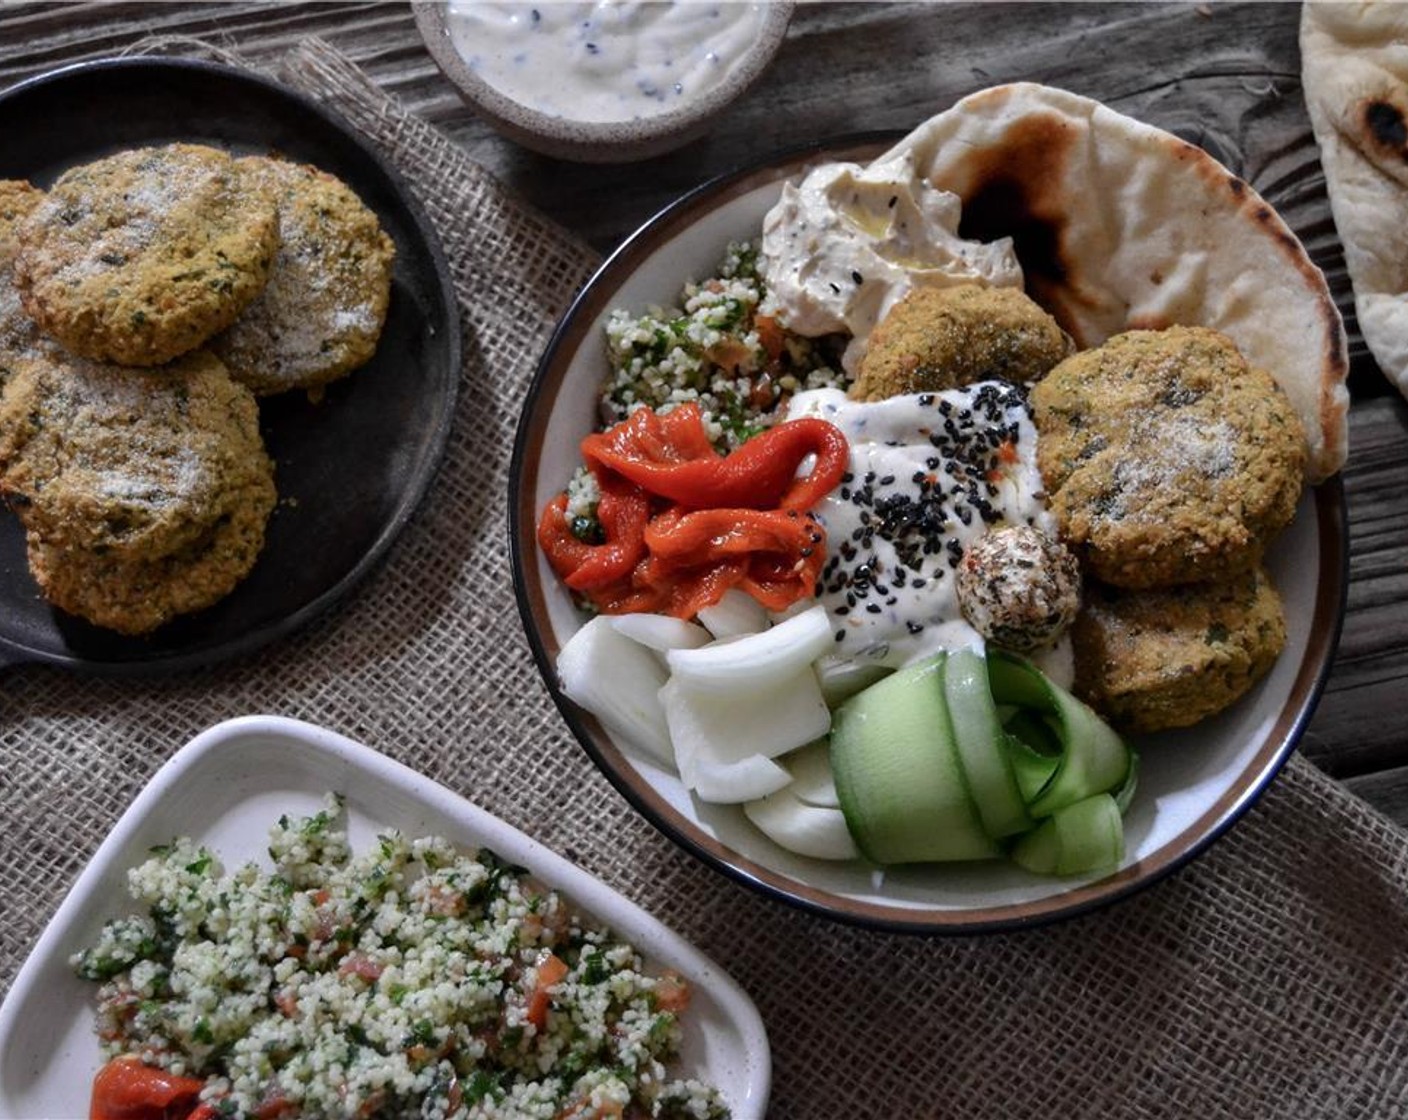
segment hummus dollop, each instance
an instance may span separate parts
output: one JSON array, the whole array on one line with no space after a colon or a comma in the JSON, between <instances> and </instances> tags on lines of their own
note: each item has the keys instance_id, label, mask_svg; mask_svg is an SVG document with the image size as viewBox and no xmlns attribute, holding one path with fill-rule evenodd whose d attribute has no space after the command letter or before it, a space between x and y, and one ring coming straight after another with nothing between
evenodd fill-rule
<instances>
[{"instance_id":1,"label":"hummus dollop","mask_svg":"<svg viewBox=\"0 0 1408 1120\"><path fill-rule=\"evenodd\" d=\"M872 328L913 288L977 283L997 287L1022 287L1023 275L1009 238L987 244L966 240L957 235L962 210L958 195L936 188L916 173L912 154L905 151L867 166L851 163L829 163L811 170L799 184L788 183L764 221L761 253L768 294L765 310L794 332L808 337L843 332L852 335L842 360L847 371L854 374Z\"/></svg>"}]
</instances>

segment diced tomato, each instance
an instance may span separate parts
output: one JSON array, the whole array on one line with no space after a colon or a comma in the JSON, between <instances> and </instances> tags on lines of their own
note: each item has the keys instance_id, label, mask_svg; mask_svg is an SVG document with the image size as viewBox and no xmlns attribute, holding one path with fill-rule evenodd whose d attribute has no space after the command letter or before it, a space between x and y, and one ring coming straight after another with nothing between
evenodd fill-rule
<instances>
[{"instance_id":1,"label":"diced tomato","mask_svg":"<svg viewBox=\"0 0 1408 1120\"><path fill-rule=\"evenodd\" d=\"M687 1008L690 1002L691 992L687 982L676 973L668 972L657 979L654 991L656 1005L658 1009L676 1014L682 1014Z\"/></svg>"},{"instance_id":2,"label":"diced tomato","mask_svg":"<svg viewBox=\"0 0 1408 1120\"><path fill-rule=\"evenodd\" d=\"M777 320L772 316L757 315L754 321L754 328L757 333L760 343L772 361L776 361L781 357L785 343L785 339L783 331Z\"/></svg>"},{"instance_id":3,"label":"diced tomato","mask_svg":"<svg viewBox=\"0 0 1408 1120\"><path fill-rule=\"evenodd\" d=\"M379 979L383 971L383 967L364 954L353 951L343 958L339 965L338 971L341 976L355 975L370 983Z\"/></svg>"},{"instance_id":4,"label":"diced tomato","mask_svg":"<svg viewBox=\"0 0 1408 1120\"><path fill-rule=\"evenodd\" d=\"M550 989L562 981L570 971L568 965L554 954L546 951L538 961L534 986L528 1001L526 1016L529 1022L539 1031L544 1030L551 999Z\"/></svg>"}]
</instances>

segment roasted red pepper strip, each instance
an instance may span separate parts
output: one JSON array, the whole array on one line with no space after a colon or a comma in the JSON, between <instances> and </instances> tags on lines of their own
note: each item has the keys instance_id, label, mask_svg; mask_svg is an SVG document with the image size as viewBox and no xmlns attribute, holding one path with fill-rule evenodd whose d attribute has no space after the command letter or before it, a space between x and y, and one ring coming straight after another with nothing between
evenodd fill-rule
<instances>
[{"instance_id":1,"label":"roasted red pepper strip","mask_svg":"<svg viewBox=\"0 0 1408 1120\"><path fill-rule=\"evenodd\" d=\"M746 508L807 510L838 484L848 461L848 444L839 429L823 420L807 418L786 422L751 438L727 456L718 455L706 439L697 406L691 403L680 406L662 417L647 409L639 409L626 421L582 441L582 452L589 468L602 477L601 467L623 476L651 493L692 509ZM804 461L814 454L816 461L807 475L799 479L795 474Z\"/></svg>"},{"instance_id":2,"label":"roasted red pepper strip","mask_svg":"<svg viewBox=\"0 0 1408 1120\"><path fill-rule=\"evenodd\" d=\"M198 1096L205 1083L200 1079L177 1076L159 1068L146 1065L134 1056L122 1056L106 1063L94 1079L90 1105L90 1120L181 1120L198 1109Z\"/></svg>"},{"instance_id":3,"label":"roasted red pepper strip","mask_svg":"<svg viewBox=\"0 0 1408 1120\"><path fill-rule=\"evenodd\" d=\"M649 494L625 480L611 476L597 476L600 493L597 517L606 538L605 544L593 545L579 540L572 532L566 516L567 495L559 495L545 510L539 524L538 540L555 571L572 590L586 592L596 590L628 576L645 555L644 535L650 512Z\"/></svg>"},{"instance_id":4,"label":"roasted red pepper strip","mask_svg":"<svg viewBox=\"0 0 1408 1120\"><path fill-rule=\"evenodd\" d=\"M661 416L643 408L611 429L583 440L583 455L602 492L597 515L607 542L592 546L574 537L566 514L567 496L562 494L546 507L538 527L538 540L554 569L569 587L584 594L603 613L658 612L688 619L736 586L776 611L812 593L824 559L824 533L805 511L838 484L849 460L846 440L837 428L820 420L790 421L754 438L725 458L710 445L698 408L690 403ZM799 480L795 473L808 456L816 456L812 470Z\"/></svg>"}]
</instances>

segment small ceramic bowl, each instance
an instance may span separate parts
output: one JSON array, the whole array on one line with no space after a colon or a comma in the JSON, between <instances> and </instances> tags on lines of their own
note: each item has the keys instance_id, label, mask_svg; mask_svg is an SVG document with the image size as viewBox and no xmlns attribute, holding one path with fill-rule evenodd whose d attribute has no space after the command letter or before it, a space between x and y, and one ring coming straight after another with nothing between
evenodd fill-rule
<instances>
[{"instance_id":1,"label":"small ceramic bowl","mask_svg":"<svg viewBox=\"0 0 1408 1120\"><path fill-rule=\"evenodd\" d=\"M433 59L464 99L500 132L528 148L557 158L594 163L628 162L652 157L681 146L701 134L714 116L747 91L758 80L783 42L794 5L790 0L768 0L762 4L761 26L720 82L674 110L617 121L583 121L550 114L527 106L491 85L470 67L451 39L447 3L428 2L412 5L417 26Z\"/></svg>"},{"instance_id":2,"label":"small ceramic bowl","mask_svg":"<svg viewBox=\"0 0 1408 1120\"><path fill-rule=\"evenodd\" d=\"M903 932L964 934L1030 926L1080 913L1127 896L1191 861L1236 822L1272 780L1302 734L1324 683L1342 619L1347 569L1347 535L1342 484L1337 477L1304 493L1295 520L1269 552L1266 564L1287 608L1288 643L1270 673L1235 705L1192 728L1134 739L1140 758L1139 788L1125 817L1126 856L1108 873L1068 878L1038 877L1006 861L879 868L860 862L824 862L786 852L753 827L738 806L705 804L683 787L678 776L615 738L559 691L555 662L561 647L585 621L536 546L536 515L565 485L580 460L578 443L598 422L597 395L607 372L603 328L611 309L673 304L685 280L712 276L729 241L756 238L785 181L799 179L814 161L870 159L882 146L845 142L794 155L707 184L666 209L619 249L581 293L551 342L527 396L511 468L511 537L519 607L540 668L569 726L596 764L643 815L692 854L757 891L839 921Z\"/></svg>"}]
</instances>

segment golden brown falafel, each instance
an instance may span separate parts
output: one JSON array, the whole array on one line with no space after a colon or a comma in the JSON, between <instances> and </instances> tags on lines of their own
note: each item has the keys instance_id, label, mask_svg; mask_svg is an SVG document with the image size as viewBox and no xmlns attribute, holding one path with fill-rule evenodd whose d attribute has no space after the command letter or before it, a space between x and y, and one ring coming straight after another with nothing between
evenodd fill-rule
<instances>
[{"instance_id":1,"label":"golden brown falafel","mask_svg":"<svg viewBox=\"0 0 1408 1120\"><path fill-rule=\"evenodd\" d=\"M277 200L281 243L266 287L230 328L211 341L211 349L226 362L233 376L260 395L321 386L347 374L371 359L387 315L395 247L372 211L340 180L315 168L267 157L246 157L237 163L248 179L262 183Z\"/></svg>"},{"instance_id":2,"label":"golden brown falafel","mask_svg":"<svg viewBox=\"0 0 1408 1120\"><path fill-rule=\"evenodd\" d=\"M264 286L279 243L274 197L222 151L198 145L174 144L126 151L66 171L20 227L15 279L27 314L75 355L132 365L158 365L187 352L230 324Z\"/></svg>"},{"instance_id":3,"label":"golden brown falafel","mask_svg":"<svg viewBox=\"0 0 1408 1120\"><path fill-rule=\"evenodd\" d=\"M969 284L946 288L919 288L909 293L879 323L871 335L850 395L857 400L878 400L906 393L940 391L987 379L1027 382L1039 379L1070 353L1071 343L1053 318L1017 288L992 288Z\"/></svg>"},{"instance_id":4,"label":"golden brown falafel","mask_svg":"<svg viewBox=\"0 0 1408 1120\"><path fill-rule=\"evenodd\" d=\"M59 355L20 361L0 403L0 488L34 539L57 549L87 549L124 561L153 561L206 535L212 525L246 500L245 489L272 485L272 465L263 447L256 404L250 391L234 382L216 357L199 350L161 368L127 368Z\"/></svg>"},{"instance_id":5,"label":"golden brown falafel","mask_svg":"<svg viewBox=\"0 0 1408 1120\"><path fill-rule=\"evenodd\" d=\"M29 535L28 554L30 568L46 599L68 613L129 636L148 633L179 615L206 609L227 595L252 569L263 547L267 521L277 499L272 478L253 478L240 492L238 501L202 535L174 552L153 560L124 560L104 552L58 548Z\"/></svg>"},{"instance_id":6,"label":"golden brown falafel","mask_svg":"<svg viewBox=\"0 0 1408 1120\"><path fill-rule=\"evenodd\" d=\"M1291 404L1269 374L1249 367L1229 338L1207 328L1174 327L1161 331L1132 331L1064 360L1033 388L1031 399L1038 436L1038 462L1062 536L1098 578L1117 587L1146 588L1225 578L1248 570L1258 562L1268 541L1291 520L1303 485L1306 448L1304 430Z\"/></svg>"},{"instance_id":7,"label":"golden brown falafel","mask_svg":"<svg viewBox=\"0 0 1408 1120\"><path fill-rule=\"evenodd\" d=\"M1231 705L1268 671L1286 643L1286 628L1280 600L1264 568L1258 567L1226 582L1195 584L1160 590L1128 591L1091 584L1086 587L1086 602L1071 631L1075 655L1077 693L1124 732L1141 733L1191 725Z\"/></svg>"},{"instance_id":8,"label":"golden brown falafel","mask_svg":"<svg viewBox=\"0 0 1408 1120\"><path fill-rule=\"evenodd\" d=\"M2 390L10 368L16 358L34 355L42 343L42 337L37 327L23 309L18 291L14 284L13 267L18 250L18 228L22 220L36 208L44 198L44 193L24 180L0 180L0 390Z\"/></svg>"}]
</instances>

